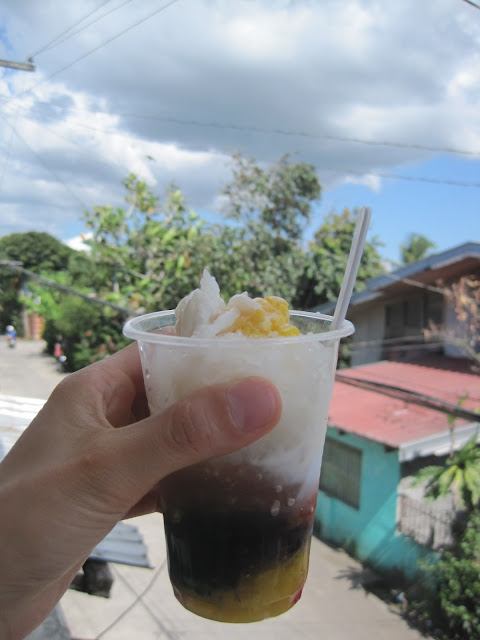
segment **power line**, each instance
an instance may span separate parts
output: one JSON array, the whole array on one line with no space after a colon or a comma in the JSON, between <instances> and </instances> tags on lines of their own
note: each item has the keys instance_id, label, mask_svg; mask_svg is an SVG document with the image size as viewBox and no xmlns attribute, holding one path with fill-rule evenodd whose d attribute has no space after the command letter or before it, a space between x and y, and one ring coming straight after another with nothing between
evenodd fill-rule
<instances>
[{"instance_id":1,"label":"power line","mask_svg":"<svg viewBox=\"0 0 480 640\"><path fill-rule=\"evenodd\" d=\"M478 9L480 9L480 5L478 5L471 0L463 0L463 1L472 6Z\"/></svg>"},{"instance_id":2,"label":"power line","mask_svg":"<svg viewBox=\"0 0 480 640\"><path fill-rule=\"evenodd\" d=\"M126 308L116 304L79 291L69 286L61 284L51 279L26 269L14 261L8 261L0 260L0 266L22 274L32 279L37 281L40 285L56 289L61 291L81 298L90 303L107 307L127 315L127 316L140 315L138 311Z\"/></svg>"},{"instance_id":3,"label":"power line","mask_svg":"<svg viewBox=\"0 0 480 640\"><path fill-rule=\"evenodd\" d=\"M108 4L112 0L107 0L98 7L89 12L84 16L78 20L72 25L63 31L44 46L30 55L28 59L32 59L37 56L41 53L56 45L62 36L66 35L82 22ZM82 31L81 30L87 27L83 27L78 31ZM72 36L70 35L68 38Z\"/></svg>"},{"instance_id":4,"label":"power line","mask_svg":"<svg viewBox=\"0 0 480 640\"><path fill-rule=\"evenodd\" d=\"M480 182L473 182L461 181L450 179L442 179L430 178L423 176L411 176L398 174L391 172L381 172L374 170L368 171L362 170L362 171L346 167L323 167L319 166L318 171L330 172L339 175L349 174L360 176L371 175L381 178L412 182L417 182L459 187L480 189ZM109 133L116 136L128 137L128 134L120 132L106 130L92 127L75 122L71 125L90 130L97 131L105 134ZM61 179L52 171L26 142L22 139L25 144L43 165L60 181L69 189ZM46 127L52 134L60 138L73 145L80 146L79 144L68 139L49 128ZM74 196L77 200L81 202L77 196ZM88 209L84 203L81 204ZM417 283L416 286L422 286Z\"/></svg>"},{"instance_id":5,"label":"power line","mask_svg":"<svg viewBox=\"0 0 480 640\"><path fill-rule=\"evenodd\" d=\"M126 0L122 4L110 10L90 21L90 22L75 30L61 39L59 39L43 49L43 51L48 51L52 49L57 46L61 45L69 39L77 35L97 22L110 15L123 7L133 1L131 0ZM106 4L112 0L108 0L104 4ZM98 10L94 10L90 15ZM103 7L105 5L102 5L99 9Z\"/></svg>"},{"instance_id":6,"label":"power line","mask_svg":"<svg viewBox=\"0 0 480 640\"><path fill-rule=\"evenodd\" d=\"M165 10L178 1L179 0L169 0L171 1L152 12L145 17L113 36L109 38L100 44L63 67L59 69L25 91L17 95L16 98L18 98L33 91L40 86L54 77L78 63L97 51L143 23L155 15Z\"/></svg>"},{"instance_id":7,"label":"power line","mask_svg":"<svg viewBox=\"0 0 480 640\"><path fill-rule=\"evenodd\" d=\"M37 160L54 178L57 182L63 185L63 186L69 193L83 208L88 209L88 205L78 197L68 184L52 169L48 166L40 155L29 145L25 139L11 123L0 113L0 117L11 129L15 134L23 143Z\"/></svg>"},{"instance_id":8,"label":"power line","mask_svg":"<svg viewBox=\"0 0 480 640\"><path fill-rule=\"evenodd\" d=\"M126 609L125 609L105 628L96 636L95 640L99 640L109 631L115 626L140 602L160 628L160 631L170 637L169 631L153 613L144 600L145 595L150 591L157 579L164 570L168 561L165 559L159 567L155 571L150 581L144 589L143 591L137 594L130 584L123 576L120 572L116 571L117 575L135 595L135 598Z\"/></svg>"},{"instance_id":9,"label":"power line","mask_svg":"<svg viewBox=\"0 0 480 640\"><path fill-rule=\"evenodd\" d=\"M415 176L401 175L390 172L379 172L375 170L365 170L361 171L347 168L332 168L318 167L319 172L323 171L332 172L338 174L351 174L361 176L371 175L387 179L401 180L411 182L418 182L459 187L480 189L480 182L469 182L447 179L438 179L421 176Z\"/></svg>"},{"instance_id":10,"label":"power line","mask_svg":"<svg viewBox=\"0 0 480 640\"><path fill-rule=\"evenodd\" d=\"M243 125L232 123L224 123L213 121L204 121L189 119L182 119L174 117L121 112L114 115L125 118L143 119L202 128L229 129L238 131L294 137L302 137L312 139L324 139L336 142L351 143L366 145L390 147L468 156L480 156L480 151L475 151L450 147L446 147L388 140L379 140L365 139L352 136L344 136L278 128L268 128L251 125ZM104 133L106 130L79 123L72 123L76 126ZM32 108L46 106L50 106L49 102L37 100ZM71 108L70 112L90 114L88 110ZM13 98L5 96L0 97L8 102L14 102L21 94ZM112 115L107 112L97 112L103 115Z\"/></svg>"},{"instance_id":11,"label":"power line","mask_svg":"<svg viewBox=\"0 0 480 640\"><path fill-rule=\"evenodd\" d=\"M223 129L230 129L242 132L262 133L286 136L304 137L315 139L325 139L340 142L356 143L369 145L413 149L425 151L429 151L472 156L480 156L480 151L463 150L450 147L440 147L417 144L418 143L406 143L391 141L366 139L355 137L326 134L320 134L298 130L290 130L279 128L267 128L250 125L240 125L233 123L221 123L213 121L203 121L182 119L174 117L165 117L153 115L145 115L126 113L118 113L119 117L129 117L169 122L176 124Z\"/></svg>"},{"instance_id":12,"label":"power line","mask_svg":"<svg viewBox=\"0 0 480 640\"><path fill-rule=\"evenodd\" d=\"M475 422L479 422L479 414L474 411L467 409L433 396L420 393L406 388L388 384L368 379L354 377L337 372L334 379L346 384L373 391L399 399L409 403L417 404L449 415Z\"/></svg>"}]
</instances>

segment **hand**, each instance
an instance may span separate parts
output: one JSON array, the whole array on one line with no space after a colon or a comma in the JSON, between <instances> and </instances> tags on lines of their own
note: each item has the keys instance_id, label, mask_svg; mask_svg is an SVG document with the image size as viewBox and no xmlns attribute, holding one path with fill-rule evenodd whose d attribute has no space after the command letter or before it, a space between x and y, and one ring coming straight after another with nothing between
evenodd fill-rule
<instances>
[{"instance_id":1,"label":"hand","mask_svg":"<svg viewBox=\"0 0 480 640\"><path fill-rule=\"evenodd\" d=\"M29 633L44 619L59 600L93 549L122 518L157 510L159 497L156 487L161 479L180 468L241 448L266 434L279 420L282 402L273 384L258 378L249 378L233 383L205 388L157 415L149 417L137 345L131 345L117 354L67 377L57 387L46 404L0 465L0 637L15 640Z\"/></svg>"}]
</instances>

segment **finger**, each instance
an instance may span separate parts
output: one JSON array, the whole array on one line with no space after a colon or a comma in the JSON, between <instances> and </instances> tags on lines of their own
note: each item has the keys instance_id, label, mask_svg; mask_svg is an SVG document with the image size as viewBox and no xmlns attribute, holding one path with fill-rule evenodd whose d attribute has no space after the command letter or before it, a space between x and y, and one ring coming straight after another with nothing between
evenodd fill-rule
<instances>
[{"instance_id":1,"label":"finger","mask_svg":"<svg viewBox=\"0 0 480 640\"><path fill-rule=\"evenodd\" d=\"M141 422L107 434L110 440L107 477L111 491L114 487L119 498L127 501L125 512L146 495L159 480L175 471L198 462L229 453L249 444L269 432L279 420L281 413L281 399L278 391L272 383L260 378L247 378L237 382L205 388L174 405L159 415L152 416Z\"/></svg>"}]
</instances>

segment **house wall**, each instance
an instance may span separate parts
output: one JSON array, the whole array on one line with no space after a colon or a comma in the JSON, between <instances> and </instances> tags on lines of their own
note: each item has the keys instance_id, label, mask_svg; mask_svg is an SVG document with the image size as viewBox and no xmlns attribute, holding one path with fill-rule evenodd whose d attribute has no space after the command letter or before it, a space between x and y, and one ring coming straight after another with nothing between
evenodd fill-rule
<instances>
[{"instance_id":1,"label":"house wall","mask_svg":"<svg viewBox=\"0 0 480 640\"><path fill-rule=\"evenodd\" d=\"M358 510L320 490L315 515L316 529L321 538L344 547L362 562L383 573L399 573L408 580L413 580L418 571L418 563L420 559L432 556L431 552L396 531L398 485L400 481L400 466L397 450L387 451L378 443L350 434L341 435L337 429L329 426L327 435L362 451L362 458L360 488L360 504Z\"/></svg>"},{"instance_id":2,"label":"house wall","mask_svg":"<svg viewBox=\"0 0 480 640\"><path fill-rule=\"evenodd\" d=\"M355 332L352 339L352 353L351 366L357 366L381 360L382 350L382 340L384 339L385 319L385 310L383 304L376 304L357 314L352 314L351 319L355 327ZM375 344L363 344L375 342Z\"/></svg>"}]
</instances>

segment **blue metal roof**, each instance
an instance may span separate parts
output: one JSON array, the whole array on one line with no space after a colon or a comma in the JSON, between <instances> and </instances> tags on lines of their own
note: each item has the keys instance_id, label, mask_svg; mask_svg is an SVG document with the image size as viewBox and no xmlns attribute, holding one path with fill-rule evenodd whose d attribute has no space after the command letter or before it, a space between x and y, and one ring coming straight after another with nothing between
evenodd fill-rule
<instances>
[{"instance_id":1,"label":"blue metal roof","mask_svg":"<svg viewBox=\"0 0 480 640\"><path fill-rule=\"evenodd\" d=\"M480 243L476 242L468 242L445 251L431 255L419 261L401 267L389 273L378 276L367 281L365 289L352 295L350 306L354 306L374 299L380 297L383 289L393 284L399 279L411 278L419 274L427 271L441 268L467 258L476 258L480 259ZM312 309L324 313L330 313L335 307L336 301L329 301Z\"/></svg>"},{"instance_id":2,"label":"blue metal roof","mask_svg":"<svg viewBox=\"0 0 480 640\"><path fill-rule=\"evenodd\" d=\"M114 528L95 548L90 554L89 558L140 567L151 568L148 558L147 549L142 536L136 526L122 522L118 522Z\"/></svg>"},{"instance_id":3,"label":"blue metal roof","mask_svg":"<svg viewBox=\"0 0 480 640\"><path fill-rule=\"evenodd\" d=\"M134 525L123 522L119 522L114 528L90 554L90 558L140 567L151 568L148 558L148 550L139 531ZM0 461L6 455L21 434L44 405L45 400L12 396L0 394Z\"/></svg>"}]
</instances>

